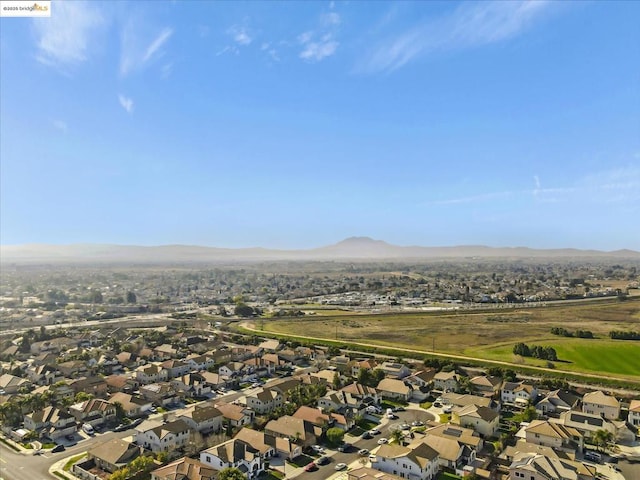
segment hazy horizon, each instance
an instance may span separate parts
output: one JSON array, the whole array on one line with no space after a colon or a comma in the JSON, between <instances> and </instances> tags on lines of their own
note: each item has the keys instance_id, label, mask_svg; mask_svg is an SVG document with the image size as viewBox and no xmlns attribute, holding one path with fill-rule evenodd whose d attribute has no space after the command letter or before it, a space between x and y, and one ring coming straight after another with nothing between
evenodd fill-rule
<instances>
[{"instance_id":1,"label":"hazy horizon","mask_svg":"<svg viewBox=\"0 0 640 480\"><path fill-rule=\"evenodd\" d=\"M350 236L367 236L403 246L522 246L535 249L640 250L640 197L640 65L638 61L640 2L245 2L114 2L54 1L50 18L2 18L0 33L0 245L48 244L197 245L225 248L303 249L330 245Z\"/></svg>"}]
</instances>

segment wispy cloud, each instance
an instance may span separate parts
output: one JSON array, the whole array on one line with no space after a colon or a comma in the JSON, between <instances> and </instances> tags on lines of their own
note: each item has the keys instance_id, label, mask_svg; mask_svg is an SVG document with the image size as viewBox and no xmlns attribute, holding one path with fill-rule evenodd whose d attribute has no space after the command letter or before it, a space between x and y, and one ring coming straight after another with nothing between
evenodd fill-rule
<instances>
[{"instance_id":1,"label":"wispy cloud","mask_svg":"<svg viewBox=\"0 0 640 480\"><path fill-rule=\"evenodd\" d=\"M510 39L524 32L548 9L552 2L544 0L522 0L518 1L503 1L469 2L461 5L448 15L433 19L429 19L417 24L398 35L393 36L375 46L356 67L357 71L369 73L395 70L416 59L437 51L447 51L478 47Z\"/></svg>"},{"instance_id":2,"label":"wispy cloud","mask_svg":"<svg viewBox=\"0 0 640 480\"><path fill-rule=\"evenodd\" d=\"M173 33L173 28L164 28L161 32L152 42L148 47L143 58L143 62L148 62L155 55L159 52L161 48L169 39Z\"/></svg>"},{"instance_id":3,"label":"wispy cloud","mask_svg":"<svg viewBox=\"0 0 640 480\"><path fill-rule=\"evenodd\" d=\"M37 49L36 58L40 63L65 71L74 66L87 60L91 54L91 48L93 44L95 35L106 22L104 16L95 4L82 1L60 1L55 3L55 13L49 18L41 18L33 19L33 26L37 41Z\"/></svg>"},{"instance_id":4,"label":"wispy cloud","mask_svg":"<svg viewBox=\"0 0 640 480\"><path fill-rule=\"evenodd\" d=\"M534 189L510 190L480 193L475 195L456 197L430 201L426 205L447 205L474 204L509 198L514 199L531 199L536 202L545 203L574 202L578 201L589 203L608 203L635 202L640 201L640 168L634 167L627 167L600 172L580 178L573 185L543 188L539 176L534 174Z\"/></svg>"},{"instance_id":5,"label":"wispy cloud","mask_svg":"<svg viewBox=\"0 0 640 480\"><path fill-rule=\"evenodd\" d=\"M297 39L302 48L298 57L308 62L318 62L335 54L339 46L339 43L336 38L337 34L337 28L341 22L341 17L337 12L331 11L320 16L318 29L306 31L299 35Z\"/></svg>"},{"instance_id":6,"label":"wispy cloud","mask_svg":"<svg viewBox=\"0 0 640 480\"><path fill-rule=\"evenodd\" d=\"M53 127L61 131L66 133L68 130L68 126L66 122L58 119L52 122Z\"/></svg>"},{"instance_id":7,"label":"wispy cloud","mask_svg":"<svg viewBox=\"0 0 640 480\"><path fill-rule=\"evenodd\" d=\"M171 74L173 70L173 64L172 62L170 63L164 64L161 69L161 77L164 79L168 78Z\"/></svg>"},{"instance_id":8,"label":"wispy cloud","mask_svg":"<svg viewBox=\"0 0 640 480\"><path fill-rule=\"evenodd\" d=\"M119 102L126 112L130 114L134 111L133 110L134 103L132 99L121 94L119 94L118 97Z\"/></svg>"},{"instance_id":9,"label":"wispy cloud","mask_svg":"<svg viewBox=\"0 0 640 480\"><path fill-rule=\"evenodd\" d=\"M165 54L163 47L164 47L173 35L174 31L170 26L164 28L149 41L148 36L146 41L140 37L139 28L131 20L123 29L121 36L121 44L120 75L124 77L137 70L143 69Z\"/></svg>"}]
</instances>

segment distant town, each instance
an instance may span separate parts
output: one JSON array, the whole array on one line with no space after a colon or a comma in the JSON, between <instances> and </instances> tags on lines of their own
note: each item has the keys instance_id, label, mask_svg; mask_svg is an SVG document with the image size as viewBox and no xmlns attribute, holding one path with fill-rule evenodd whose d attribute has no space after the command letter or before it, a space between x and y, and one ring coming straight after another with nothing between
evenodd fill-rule
<instances>
[{"instance_id":1,"label":"distant town","mask_svg":"<svg viewBox=\"0 0 640 480\"><path fill-rule=\"evenodd\" d=\"M636 305L639 262L610 260L531 260L466 259L416 262L288 262L194 265L12 265L2 270L0 323L2 329L0 390L3 457L12 461L2 472L7 480L43 478L51 473L60 478L101 479L203 480L233 478L400 479L633 479L639 474L640 393L631 382L626 388L596 387L543 375L524 374L506 366L465 366L464 362L427 357L422 361L322 343L275 339L240 327L244 320L263 322L330 315L488 310L607 301ZM558 327L553 335L570 333ZM16 467L27 456L30 462Z\"/></svg>"}]
</instances>

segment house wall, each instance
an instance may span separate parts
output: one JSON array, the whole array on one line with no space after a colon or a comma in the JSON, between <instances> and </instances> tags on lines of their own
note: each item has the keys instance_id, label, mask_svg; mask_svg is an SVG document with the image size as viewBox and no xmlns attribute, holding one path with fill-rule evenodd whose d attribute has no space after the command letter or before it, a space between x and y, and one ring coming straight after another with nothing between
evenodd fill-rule
<instances>
[{"instance_id":1,"label":"house wall","mask_svg":"<svg viewBox=\"0 0 640 480\"><path fill-rule=\"evenodd\" d=\"M378 457L376 462L372 462L372 468L387 473L397 475L403 478L412 479L429 480L434 479L438 471L439 466L438 461L430 462L425 469L423 469L411 460L405 457L397 458L390 458Z\"/></svg>"},{"instance_id":2,"label":"house wall","mask_svg":"<svg viewBox=\"0 0 640 480\"><path fill-rule=\"evenodd\" d=\"M611 406L601 405L593 403L584 403L582 408L583 412L591 414L601 415L605 418L611 420L616 420L619 416L619 408Z\"/></svg>"}]
</instances>

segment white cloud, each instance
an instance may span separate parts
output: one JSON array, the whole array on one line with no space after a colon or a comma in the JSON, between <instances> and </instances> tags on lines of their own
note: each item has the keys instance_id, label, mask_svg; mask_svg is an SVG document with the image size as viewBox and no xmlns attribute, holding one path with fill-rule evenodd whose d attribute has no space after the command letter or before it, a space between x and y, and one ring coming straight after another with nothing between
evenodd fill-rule
<instances>
[{"instance_id":1,"label":"white cloud","mask_svg":"<svg viewBox=\"0 0 640 480\"><path fill-rule=\"evenodd\" d=\"M338 27L341 22L341 18L339 14L334 11L320 15L319 21L319 27L315 30L306 31L298 35L297 39L302 48L299 54L300 58L308 62L318 62L335 54L340 43L336 40L336 34Z\"/></svg>"},{"instance_id":2,"label":"white cloud","mask_svg":"<svg viewBox=\"0 0 640 480\"><path fill-rule=\"evenodd\" d=\"M143 69L150 65L156 60L164 55L163 48L171 38L174 32L173 28L167 27L163 28L160 32L155 34L149 42L150 35L142 35L140 33L141 27L130 20L124 27L121 34L121 44L120 75L124 77L135 71ZM146 39L140 38L146 36Z\"/></svg>"},{"instance_id":3,"label":"white cloud","mask_svg":"<svg viewBox=\"0 0 640 480\"><path fill-rule=\"evenodd\" d=\"M118 98L120 105L124 108L127 113L131 114L133 111L133 107L134 103L132 99L121 94L120 95L119 93Z\"/></svg>"},{"instance_id":4,"label":"white cloud","mask_svg":"<svg viewBox=\"0 0 640 480\"><path fill-rule=\"evenodd\" d=\"M329 39L316 42L309 42L304 45L304 49L300 53L299 57L305 60L318 62L334 54L339 46L339 42Z\"/></svg>"},{"instance_id":5,"label":"white cloud","mask_svg":"<svg viewBox=\"0 0 640 480\"><path fill-rule=\"evenodd\" d=\"M228 32L232 37L237 44L242 46L246 46L252 43L253 39L248 30L247 27L235 25L229 28Z\"/></svg>"},{"instance_id":6,"label":"white cloud","mask_svg":"<svg viewBox=\"0 0 640 480\"><path fill-rule=\"evenodd\" d=\"M173 70L173 63L166 63L168 64L163 65L161 69L161 77L164 79L168 78L171 74Z\"/></svg>"},{"instance_id":7,"label":"white cloud","mask_svg":"<svg viewBox=\"0 0 640 480\"><path fill-rule=\"evenodd\" d=\"M169 28L165 28L151 43L148 47L143 58L143 62L148 62L160 49L169 39L173 33L173 29Z\"/></svg>"},{"instance_id":8,"label":"white cloud","mask_svg":"<svg viewBox=\"0 0 640 480\"><path fill-rule=\"evenodd\" d=\"M52 124L55 128L61 131L66 133L68 131L68 127L67 123L63 121L58 119L53 121Z\"/></svg>"},{"instance_id":9,"label":"white cloud","mask_svg":"<svg viewBox=\"0 0 640 480\"><path fill-rule=\"evenodd\" d=\"M41 18L33 19L33 26L37 41L37 50L36 59L43 64L61 69L76 65L87 60L91 54L90 50L94 41L94 36L105 23L105 18L95 5L88 2L78 1L59 1L54 4L55 11L50 18Z\"/></svg>"},{"instance_id":10,"label":"white cloud","mask_svg":"<svg viewBox=\"0 0 640 480\"><path fill-rule=\"evenodd\" d=\"M393 71L420 57L436 51L446 51L477 47L513 38L525 31L546 11L552 3L545 0L533 1L495 1L463 3L450 14L438 18L424 21L376 46L355 69L367 73L383 71Z\"/></svg>"}]
</instances>

